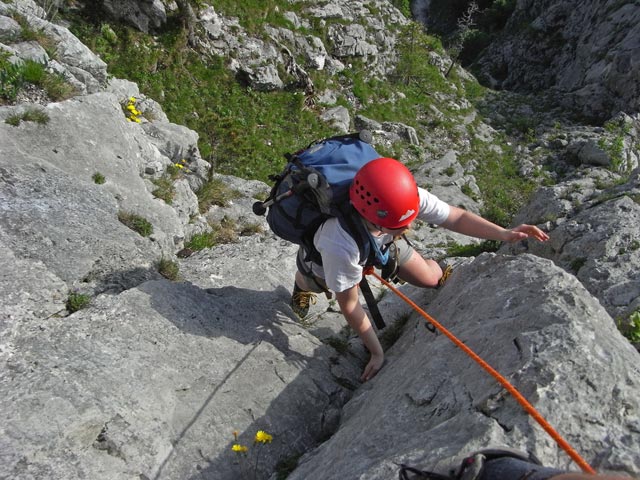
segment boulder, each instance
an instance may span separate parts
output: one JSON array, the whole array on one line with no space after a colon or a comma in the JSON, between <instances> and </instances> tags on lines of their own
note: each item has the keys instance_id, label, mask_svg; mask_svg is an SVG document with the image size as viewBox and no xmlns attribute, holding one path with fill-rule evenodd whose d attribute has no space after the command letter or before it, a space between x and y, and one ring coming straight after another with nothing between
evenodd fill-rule
<instances>
[{"instance_id":1,"label":"boulder","mask_svg":"<svg viewBox=\"0 0 640 480\"><path fill-rule=\"evenodd\" d=\"M158 277L153 265L161 256L170 257L181 248L193 216L197 211L197 202L193 193L183 192L178 211L150 193L156 186L144 182L143 175L148 165L158 163L164 168L174 161L163 154L179 154L172 146L171 125L149 128L149 135L140 124L127 121L122 105L127 100L110 93L99 93L41 107L48 120L43 124L22 121L17 127L4 122L5 118L25 111L26 106L4 107L0 108L0 165L3 181L0 185L0 195L6 208L0 210L2 224L0 236L5 244L22 257L40 260L57 276L72 285L77 284L96 292L129 288L146 279ZM153 233L146 238L124 226L117 218L121 212L135 213L153 224ZM97 172L105 178L105 184L96 184L93 177ZM194 137L184 135L180 144L188 143L186 139ZM166 145L162 153L156 145Z\"/></svg>"},{"instance_id":2,"label":"boulder","mask_svg":"<svg viewBox=\"0 0 640 480\"><path fill-rule=\"evenodd\" d=\"M427 304L419 293L412 298L484 360L506 377L562 436L597 470L639 474L640 431L637 418L640 411L639 353L615 330L615 323L599 303L577 280L549 261L529 255L510 256L483 254L471 263L458 268L439 294ZM338 432L332 438L302 458L289 480L320 478L326 479L361 478L384 480L397 477L400 463L445 474L472 451L490 446L508 446L533 453L545 464L563 469L579 470L553 440L492 377L448 339L425 328L424 319L413 314L400 338L387 354L388 364L371 382L360 388L345 407Z\"/></svg>"},{"instance_id":3,"label":"boulder","mask_svg":"<svg viewBox=\"0 0 640 480\"><path fill-rule=\"evenodd\" d=\"M138 0L134 1L116 0L103 0L102 5L106 12L116 20L124 22L131 25L141 31L147 33L152 30L159 28L166 23L167 17L164 4L161 0Z\"/></svg>"},{"instance_id":4,"label":"boulder","mask_svg":"<svg viewBox=\"0 0 640 480\"><path fill-rule=\"evenodd\" d=\"M529 241L503 246L501 251L513 253L529 252L552 260L558 265L577 276L582 283L601 303L616 321L624 320L640 307L640 234L637 227L640 223L640 192L639 173L637 169L627 182L601 190L592 190L590 195L578 197L579 203L567 200L567 194L551 193L556 192L585 191L584 187L570 187L582 185L577 179L566 183L564 188L556 187L541 190L515 220L516 225L527 218L546 223L551 239L544 243Z\"/></svg>"}]
</instances>

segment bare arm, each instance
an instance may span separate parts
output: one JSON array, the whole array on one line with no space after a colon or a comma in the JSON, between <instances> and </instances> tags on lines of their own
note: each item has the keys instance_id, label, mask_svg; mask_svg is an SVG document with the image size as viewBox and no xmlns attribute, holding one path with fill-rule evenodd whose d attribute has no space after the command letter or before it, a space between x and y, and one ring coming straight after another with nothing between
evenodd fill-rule
<instances>
[{"instance_id":1,"label":"bare arm","mask_svg":"<svg viewBox=\"0 0 640 480\"><path fill-rule=\"evenodd\" d=\"M360 337L371 355L370 359L361 377L361 381L366 381L373 377L381 369L384 359L384 355L382 347L367 315L360 302L358 292L358 286L356 285L342 292L336 292L336 298L343 314L347 322Z\"/></svg>"},{"instance_id":2,"label":"bare arm","mask_svg":"<svg viewBox=\"0 0 640 480\"><path fill-rule=\"evenodd\" d=\"M537 227L532 225L523 224L511 229L506 229L468 211L452 206L448 218L441 226L450 230L466 235L489 240L495 240L509 242L515 242L530 237L532 237L540 241L545 241L549 239L548 235Z\"/></svg>"}]
</instances>

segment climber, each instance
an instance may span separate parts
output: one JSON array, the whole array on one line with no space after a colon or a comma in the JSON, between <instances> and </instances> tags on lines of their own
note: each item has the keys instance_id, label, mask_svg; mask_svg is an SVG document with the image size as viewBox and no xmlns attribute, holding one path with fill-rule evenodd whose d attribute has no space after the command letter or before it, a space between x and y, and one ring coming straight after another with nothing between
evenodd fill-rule
<instances>
[{"instance_id":1,"label":"climber","mask_svg":"<svg viewBox=\"0 0 640 480\"><path fill-rule=\"evenodd\" d=\"M463 459L460 466L455 470L451 471L449 475L418 469L403 464L399 465L399 480L520 480L629 480L629 477L624 477L576 472L543 466L535 456L510 448L487 448L474 453Z\"/></svg>"},{"instance_id":2,"label":"climber","mask_svg":"<svg viewBox=\"0 0 640 480\"><path fill-rule=\"evenodd\" d=\"M435 288L447 278L437 261L424 258L413 249L403 236L414 220L419 219L459 233L487 240L514 242L531 237L540 241L547 241L549 236L536 226L523 224L511 229L506 229L463 209L449 205L424 189L418 187L412 173L401 163L391 158L379 158L366 163L356 174L349 189L349 199L368 233L372 248L389 276L396 276L401 280L420 287ZM301 246L297 259L297 270L291 303L294 312L302 319L308 314L311 303L315 303L315 294L323 292L329 295L334 291L342 313L350 326L358 333L371 356L361 377L362 382L371 379L383 365L384 353L372 325L359 300L358 285L362 278L365 261L360 260L360 249L353 237L345 230L337 218L330 218L319 227L313 238L313 242L322 259L322 265L308 260L307 252Z\"/></svg>"}]
</instances>

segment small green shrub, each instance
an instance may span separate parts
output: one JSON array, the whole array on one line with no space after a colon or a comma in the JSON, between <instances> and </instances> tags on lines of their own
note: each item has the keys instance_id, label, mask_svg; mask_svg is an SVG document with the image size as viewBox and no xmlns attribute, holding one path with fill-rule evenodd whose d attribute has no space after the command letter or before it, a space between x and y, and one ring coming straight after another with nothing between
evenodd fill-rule
<instances>
[{"instance_id":1,"label":"small green shrub","mask_svg":"<svg viewBox=\"0 0 640 480\"><path fill-rule=\"evenodd\" d=\"M177 262L163 257L158 263L158 272L164 277L172 281L178 280L179 274L179 266Z\"/></svg>"},{"instance_id":2,"label":"small green shrub","mask_svg":"<svg viewBox=\"0 0 640 480\"><path fill-rule=\"evenodd\" d=\"M476 194L472 188L467 182L460 187L463 194L467 196L473 200L478 201L477 195Z\"/></svg>"},{"instance_id":3,"label":"small green shrub","mask_svg":"<svg viewBox=\"0 0 640 480\"><path fill-rule=\"evenodd\" d=\"M38 62L31 60L26 60L21 67L23 80L26 82L31 83L37 85L41 83L46 75L45 66Z\"/></svg>"},{"instance_id":4,"label":"small green shrub","mask_svg":"<svg viewBox=\"0 0 640 480\"><path fill-rule=\"evenodd\" d=\"M116 46L118 42L118 37L117 33L113 30L109 24L102 24L100 28L100 33L106 42L114 46Z\"/></svg>"},{"instance_id":5,"label":"small green shrub","mask_svg":"<svg viewBox=\"0 0 640 480\"><path fill-rule=\"evenodd\" d=\"M446 168L445 168L442 173L447 176L451 177L456 174L456 170L454 166L450 166Z\"/></svg>"},{"instance_id":6,"label":"small green shrub","mask_svg":"<svg viewBox=\"0 0 640 480\"><path fill-rule=\"evenodd\" d=\"M17 126L21 123L22 119L22 116L18 114L12 114L5 119L5 123L6 123L12 126Z\"/></svg>"},{"instance_id":7,"label":"small green shrub","mask_svg":"<svg viewBox=\"0 0 640 480\"><path fill-rule=\"evenodd\" d=\"M640 343L640 310L636 310L635 312L630 315L628 319L621 327L622 332L629 341L633 343Z\"/></svg>"},{"instance_id":8,"label":"small green shrub","mask_svg":"<svg viewBox=\"0 0 640 480\"><path fill-rule=\"evenodd\" d=\"M215 234L212 230L208 232L194 234L189 241L185 243L185 249L189 249L194 251L198 251L206 248L210 248L214 247L217 243Z\"/></svg>"},{"instance_id":9,"label":"small green shrub","mask_svg":"<svg viewBox=\"0 0 640 480\"><path fill-rule=\"evenodd\" d=\"M66 303L66 308L69 313L73 313L84 308L88 306L90 302L90 298L88 295L75 292L70 293Z\"/></svg>"},{"instance_id":10,"label":"small green shrub","mask_svg":"<svg viewBox=\"0 0 640 480\"><path fill-rule=\"evenodd\" d=\"M124 211L118 211L118 217L119 221L142 236L147 237L153 233L153 225L149 221L142 217L133 213Z\"/></svg>"},{"instance_id":11,"label":"small green shrub","mask_svg":"<svg viewBox=\"0 0 640 480\"><path fill-rule=\"evenodd\" d=\"M104 184L106 180L104 176L99 172L97 172L93 174L92 178L95 183L101 185L99 184Z\"/></svg>"},{"instance_id":12,"label":"small green shrub","mask_svg":"<svg viewBox=\"0 0 640 480\"><path fill-rule=\"evenodd\" d=\"M0 52L0 101L6 101L11 102L15 100L20 89L24 82L20 65L11 63L9 60L10 55L4 52Z\"/></svg>"},{"instance_id":13,"label":"small green shrub","mask_svg":"<svg viewBox=\"0 0 640 480\"><path fill-rule=\"evenodd\" d=\"M611 135L607 138L601 138L598 142L598 146L608 154L611 160L610 167L611 171L622 173L629 170L630 166L626 164L624 157L624 138L629 134L631 127L622 120L610 120L604 124L604 129Z\"/></svg>"}]
</instances>

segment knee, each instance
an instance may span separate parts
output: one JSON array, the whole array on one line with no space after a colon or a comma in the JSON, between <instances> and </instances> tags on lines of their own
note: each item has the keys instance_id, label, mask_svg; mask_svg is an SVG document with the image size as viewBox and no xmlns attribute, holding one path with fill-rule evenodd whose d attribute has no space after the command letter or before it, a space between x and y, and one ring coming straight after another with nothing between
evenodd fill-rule
<instances>
[{"instance_id":1,"label":"knee","mask_svg":"<svg viewBox=\"0 0 640 480\"><path fill-rule=\"evenodd\" d=\"M399 273L399 277L403 280L415 286L426 288L434 288L438 286L438 282L442 277L443 273L438 263L430 259L424 259L416 253L419 260L413 258L408 262L400 267Z\"/></svg>"}]
</instances>

